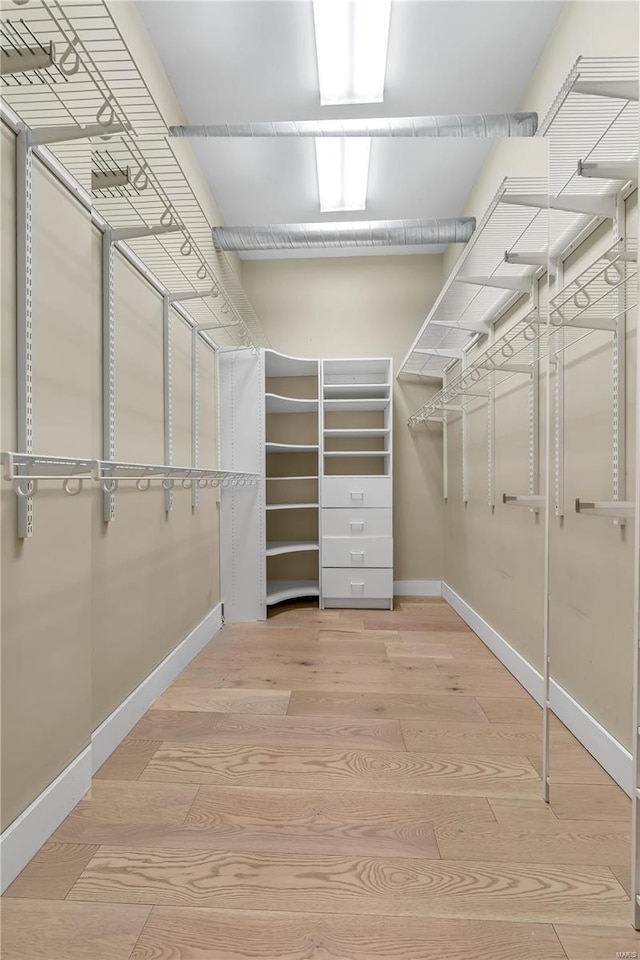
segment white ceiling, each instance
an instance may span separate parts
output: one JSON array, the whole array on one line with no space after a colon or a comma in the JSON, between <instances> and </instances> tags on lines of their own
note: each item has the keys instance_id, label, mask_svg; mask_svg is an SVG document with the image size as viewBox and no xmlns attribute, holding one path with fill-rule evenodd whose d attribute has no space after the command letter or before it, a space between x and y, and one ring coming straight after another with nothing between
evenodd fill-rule
<instances>
[{"instance_id":1,"label":"white ceiling","mask_svg":"<svg viewBox=\"0 0 640 960\"><path fill-rule=\"evenodd\" d=\"M311 0L138 0L138 7L190 124L341 117L509 112L516 109L563 4L549 0L395 0L392 10L384 103L346 107L320 107ZM492 142L488 140L376 139L372 145L367 210L344 214L320 214L318 198L313 140L277 139L195 140L191 141L226 223L231 225L459 216ZM245 257L292 257L292 251L249 254ZM432 248L403 248L397 252L438 252ZM363 251L326 251L331 256ZM318 256L317 250L301 254Z\"/></svg>"}]
</instances>

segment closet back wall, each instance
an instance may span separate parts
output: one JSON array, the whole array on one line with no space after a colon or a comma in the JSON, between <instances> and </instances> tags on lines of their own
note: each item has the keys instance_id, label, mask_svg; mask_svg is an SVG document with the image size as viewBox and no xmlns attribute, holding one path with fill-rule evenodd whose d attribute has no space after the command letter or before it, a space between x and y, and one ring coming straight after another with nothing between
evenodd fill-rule
<instances>
[{"instance_id":1,"label":"closet back wall","mask_svg":"<svg viewBox=\"0 0 640 960\"><path fill-rule=\"evenodd\" d=\"M177 486L172 514L164 515L164 494L157 483L145 494L126 484L117 492L115 521L103 524L101 496L92 484L74 499L64 495L60 484L42 483L34 503L34 537L18 542L15 533L15 496L10 486L3 482L0 518L1 558L2 775L2 829L6 828L89 742L92 732L219 602L218 553L218 513L215 489L202 490L199 511L192 513L190 492ZM33 211L34 341L34 453L101 457L101 238L87 211L34 160ZM116 255L116 458L163 463L162 348L162 299L126 261ZM2 450L15 448L15 137L2 127L2 248L1 353ZM177 463L190 463L191 333L173 313L174 457ZM215 355L204 345L200 350L200 456L202 465L215 465Z\"/></svg>"},{"instance_id":2,"label":"closet back wall","mask_svg":"<svg viewBox=\"0 0 640 960\"><path fill-rule=\"evenodd\" d=\"M390 356L394 358L394 376L416 332L441 288L441 255L416 255L287 260L245 260L242 264L242 280L273 349L295 356L332 358L347 357ZM394 381L394 575L397 581L440 581L443 571L443 506L441 498L441 431L422 431L411 436L406 419L438 385Z\"/></svg>"}]
</instances>

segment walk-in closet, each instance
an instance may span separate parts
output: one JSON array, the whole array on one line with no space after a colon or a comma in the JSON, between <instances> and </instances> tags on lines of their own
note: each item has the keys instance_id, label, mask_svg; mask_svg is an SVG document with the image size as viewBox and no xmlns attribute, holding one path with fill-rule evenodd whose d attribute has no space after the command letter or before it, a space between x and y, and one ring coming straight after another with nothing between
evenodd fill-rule
<instances>
[{"instance_id":1,"label":"walk-in closet","mask_svg":"<svg viewBox=\"0 0 640 960\"><path fill-rule=\"evenodd\" d=\"M606 960L640 956L640 340L638 336L639 6L636 0L0 0L0 956L5 960Z\"/></svg>"}]
</instances>

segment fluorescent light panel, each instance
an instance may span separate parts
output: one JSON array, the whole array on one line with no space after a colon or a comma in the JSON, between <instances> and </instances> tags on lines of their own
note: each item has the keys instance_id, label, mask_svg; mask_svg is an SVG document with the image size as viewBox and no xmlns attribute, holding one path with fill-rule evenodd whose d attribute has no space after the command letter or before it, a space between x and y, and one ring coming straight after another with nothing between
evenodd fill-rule
<instances>
[{"instance_id":1,"label":"fluorescent light panel","mask_svg":"<svg viewBox=\"0 0 640 960\"><path fill-rule=\"evenodd\" d=\"M314 0L314 16L321 105L383 102L389 31L391 0Z\"/></svg>"},{"instance_id":2,"label":"fluorescent light panel","mask_svg":"<svg viewBox=\"0 0 640 960\"><path fill-rule=\"evenodd\" d=\"M370 103L383 101L389 32L391 0L315 0L313 4L321 105ZM367 138L316 138L316 158L321 212L363 210L366 206L371 140Z\"/></svg>"},{"instance_id":3,"label":"fluorescent light panel","mask_svg":"<svg viewBox=\"0 0 640 960\"><path fill-rule=\"evenodd\" d=\"M365 210L366 203L371 142L370 138L332 138L319 138L315 139L320 208L322 212L358 210Z\"/></svg>"}]
</instances>

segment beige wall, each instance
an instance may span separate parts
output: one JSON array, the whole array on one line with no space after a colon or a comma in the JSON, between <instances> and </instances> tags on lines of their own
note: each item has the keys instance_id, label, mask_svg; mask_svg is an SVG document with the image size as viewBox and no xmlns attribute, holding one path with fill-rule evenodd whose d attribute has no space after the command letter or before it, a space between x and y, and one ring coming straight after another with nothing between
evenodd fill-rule
<instances>
[{"instance_id":1,"label":"beige wall","mask_svg":"<svg viewBox=\"0 0 640 960\"><path fill-rule=\"evenodd\" d=\"M632 656L633 540L631 527L622 529L605 520L577 516L573 508L574 498L611 500L612 424L611 337L595 334L566 352L565 467L565 519L551 518L551 612L552 676L623 744L631 745ZM487 505L487 458L486 405L479 404L469 416L469 504L462 505L460 418L452 419L449 452L450 495L446 508L445 580L529 661L541 668L542 657L544 542L544 518L498 504L493 516ZM636 3L567 3L533 76L520 108L545 113L578 56L637 55L638 11ZM527 493L527 389L514 378L502 388L496 405L496 495ZM537 144L513 141L495 144L470 197L466 212L480 216L504 176L541 176L547 163ZM570 280L614 241L611 232L601 229L566 264L566 280ZM633 365L636 320L630 317L628 344L628 466L633 463L634 392ZM629 235L637 235L635 194L627 203ZM458 251L451 248L444 257L447 271L454 262ZM522 314L522 309L503 320L501 330ZM544 379L541 375L541 423L544 417ZM546 466L542 447L541 475ZM628 468L629 491L634 480Z\"/></svg>"},{"instance_id":2,"label":"beige wall","mask_svg":"<svg viewBox=\"0 0 640 960\"><path fill-rule=\"evenodd\" d=\"M2 823L5 828L88 743L92 731L183 638L219 600L217 493L209 489L201 491L199 512L192 514L190 491L177 488L173 513L165 516L163 494L156 486L146 494L125 483L116 496L116 521L106 526L102 520L100 495L92 484L78 497L66 497L59 484L43 483L34 503L34 535L22 542L15 537L15 496L9 485L3 482L0 519L1 555ZM34 165L34 452L96 457L101 455L101 288L100 237L85 210L36 161ZM127 262L116 256L116 458L162 463L162 312L160 298ZM14 135L2 128L2 177L1 450L15 449L15 220ZM175 416L175 462L190 463L190 333L183 321L172 315ZM215 465L215 356L204 346L199 350L201 395L200 454L202 465Z\"/></svg>"},{"instance_id":3,"label":"beige wall","mask_svg":"<svg viewBox=\"0 0 640 960\"><path fill-rule=\"evenodd\" d=\"M242 280L248 295L254 305L273 348L296 356L309 357L392 356L395 373L441 286L441 256L423 256L265 261L243 261ZM407 417L434 388L394 381L394 576L396 580L441 579L443 560L443 509L440 494L441 458L441 438L438 433L418 432L412 435L407 428Z\"/></svg>"}]
</instances>

